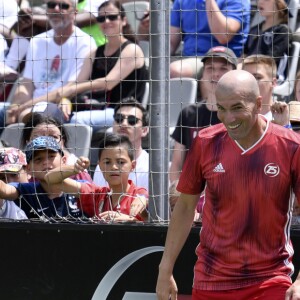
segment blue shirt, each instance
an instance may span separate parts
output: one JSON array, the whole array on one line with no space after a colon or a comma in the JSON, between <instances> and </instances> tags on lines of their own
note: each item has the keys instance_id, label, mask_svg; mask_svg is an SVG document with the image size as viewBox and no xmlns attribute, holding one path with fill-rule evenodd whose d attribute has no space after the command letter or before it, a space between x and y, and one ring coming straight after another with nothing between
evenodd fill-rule
<instances>
[{"instance_id":1,"label":"blue shirt","mask_svg":"<svg viewBox=\"0 0 300 300\"><path fill-rule=\"evenodd\" d=\"M84 216L77 206L77 199L73 195L65 194L64 193L59 197L52 199L49 198L46 191L44 190L39 182L31 182L27 183L9 183L18 189L19 194L19 198L14 201L26 214L28 218L38 218L42 216L49 217L72 217L76 218Z\"/></svg>"},{"instance_id":2,"label":"blue shirt","mask_svg":"<svg viewBox=\"0 0 300 300\"><path fill-rule=\"evenodd\" d=\"M183 56L203 56L211 47L220 46L220 44L212 34L209 27L205 5L205 0L175 0L171 13L171 26L178 27L183 34L184 45L183 50ZM244 43L246 42L250 26L250 0L216 0L217 4L224 15L229 18L237 20L241 25L240 29L237 33L227 45L221 45L232 49L238 57L241 55Z\"/></svg>"}]
</instances>

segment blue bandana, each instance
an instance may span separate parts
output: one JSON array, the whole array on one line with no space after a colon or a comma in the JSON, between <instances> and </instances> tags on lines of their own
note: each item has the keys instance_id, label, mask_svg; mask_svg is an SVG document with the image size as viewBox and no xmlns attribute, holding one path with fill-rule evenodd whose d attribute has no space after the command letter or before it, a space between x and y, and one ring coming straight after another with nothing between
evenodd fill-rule
<instances>
[{"instance_id":1,"label":"blue bandana","mask_svg":"<svg viewBox=\"0 0 300 300\"><path fill-rule=\"evenodd\" d=\"M27 163L32 159L34 151L37 150L41 150L46 149L51 150L55 152L60 152L63 157L64 154L61 148L61 147L58 143L53 137L49 136L42 136L37 138L36 138L27 144L24 151L25 151Z\"/></svg>"}]
</instances>

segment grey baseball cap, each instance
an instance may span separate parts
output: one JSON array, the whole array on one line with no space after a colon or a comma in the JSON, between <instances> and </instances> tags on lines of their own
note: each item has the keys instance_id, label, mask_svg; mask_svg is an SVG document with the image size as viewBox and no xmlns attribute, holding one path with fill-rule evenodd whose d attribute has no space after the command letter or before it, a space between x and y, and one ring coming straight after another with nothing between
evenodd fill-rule
<instances>
[{"instance_id":1,"label":"grey baseball cap","mask_svg":"<svg viewBox=\"0 0 300 300\"><path fill-rule=\"evenodd\" d=\"M221 46L217 46L208 50L208 51L204 56L202 59L203 64L204 63L206 59L210 58L217 57L223 58L233 65L235 69L237 68L238 60L234 52L229 48Z\"/></svg>"}]
</instances>

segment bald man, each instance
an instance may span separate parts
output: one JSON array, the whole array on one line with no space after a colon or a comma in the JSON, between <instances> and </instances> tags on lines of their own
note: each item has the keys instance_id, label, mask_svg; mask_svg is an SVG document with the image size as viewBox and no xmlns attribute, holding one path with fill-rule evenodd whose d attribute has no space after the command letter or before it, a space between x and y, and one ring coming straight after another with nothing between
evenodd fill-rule
<instances>
[{"instance_id":1,"label":"bald man","mask_svg":"<svg viewBox=\"0 0 300 300\"><path fill-rule=\"evenodd\" d=\"M216 99L218 110L218 117L222 123L202 130L194 140L184 165L177 189L181 194L174 208L168 231L164 253L160 264L156 291L159 300L176 299L177 287L172 274L175 261L185 242L193 222L194 211L201 193L205 192L200 239L196 252L198 258L194 269L193 300L270 299L299 299L300 287L297 281L292 285L290 277L293 271L292 258L293 250L289 236L289 227L292 215L291 190L300 200L300 136L284 127L271 123L261 114L262 102L257 81L252 74L243 70L232 70L221 76L216 89Z\"/></svg>"}]
</instances>

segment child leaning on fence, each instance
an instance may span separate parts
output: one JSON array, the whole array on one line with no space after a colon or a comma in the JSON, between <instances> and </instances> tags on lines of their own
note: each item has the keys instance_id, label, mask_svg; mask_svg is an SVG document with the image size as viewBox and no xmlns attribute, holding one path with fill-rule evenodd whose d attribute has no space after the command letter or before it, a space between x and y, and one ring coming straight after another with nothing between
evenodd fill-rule
<instances>
[{"instance_id":1,"label":"child leaning on fence","mask_svg":"<svg viewBox=\"0 0 300 300\"><path fill-rule=\"evenodd\" d=\"M130 172L135 168L134 151L132 145L127 136L113 134L109 134L100 142L99 149L99 166L110 187L101 187L91 183L83 183L70 179L69 177L89 167L90 162L88 158L80 157L73 167L64 165L49 171L45 178L49 185L64 192L74 194L79 196L79 202L78 206L90 217L96 217L108 221L141 221L146 220L148 216L146 208L148 200L148 191L144 188L136 187L132 181L128 179Z\"/></svg>"},{"instance_id":2,"label":"child leaning on fence","mask_svg":"<svg viewBox=\"0 0 300 300\"><path fill-rule=\"evenodd\" d=\"M82 216L82 212L78 209L76 200L73 195L69 195L53 189L45 182L45 175L49 169L52 169L64 164L66 160L63 151L58 143L53 137L47 136L42 136L33 140L27 144L24 151L25 151L27 163L27 172L37 181L31 182L17 182L8 184L1 180L0 181L0 198L10 200L15 200L15 202L26 214L28 218L38 218L44 220L49 220L49 218L54 218L69 217L78 218Z\"/></svg>"}]
</instances>

